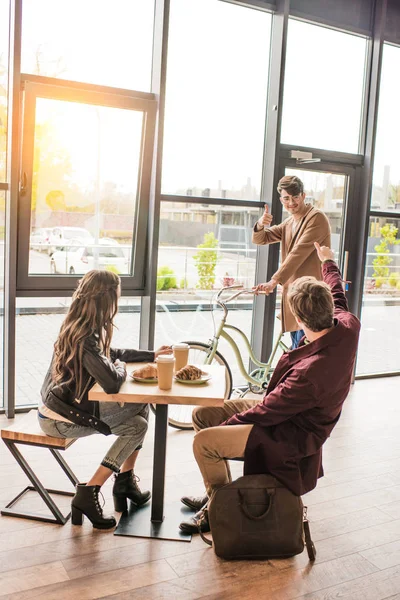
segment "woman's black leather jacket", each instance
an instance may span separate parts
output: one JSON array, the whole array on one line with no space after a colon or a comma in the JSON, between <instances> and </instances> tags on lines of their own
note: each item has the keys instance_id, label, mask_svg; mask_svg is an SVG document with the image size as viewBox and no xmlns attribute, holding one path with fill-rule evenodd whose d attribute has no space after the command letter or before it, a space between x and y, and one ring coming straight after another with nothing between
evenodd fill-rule
<instances>
[{"instance_id":1,"label":"woman's black leather jacket","mask_svg":"<svg viewBox=\"0 0 400 600\"><path fill-rule=\"evenodd\" d=\"M99 402L88 400L88 393L95 383L99 383L107 394L116 394L127 377L123 365L115 365L114 361L118 359L124 362L154 362L154 351L111 349L109 360L101 351L97 337L93 335L85 341L83 356L83 386L84 392L81 398L77 399L75 384L58 384L53 381L52 374L52 364L50 365L41 390L43 404L55 412L76 424L91 427L103 434L107 435L111 434L110 427L99 419Z\"/></svg>"}]
</instances>

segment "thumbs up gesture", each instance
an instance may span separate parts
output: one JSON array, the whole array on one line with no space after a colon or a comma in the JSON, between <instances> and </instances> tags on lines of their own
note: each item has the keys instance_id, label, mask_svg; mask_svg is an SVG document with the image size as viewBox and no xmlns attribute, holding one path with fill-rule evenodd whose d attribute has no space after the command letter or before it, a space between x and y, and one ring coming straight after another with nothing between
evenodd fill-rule
<instances>
[{"instance_id":1,"label":"thumbs up gesture","mask_svg":"<svg viewBox=\"0 0 400 600\"><path fill-rule=\"evenodd\" d=\"M265 204L265 209L263 214L261 218L259 219L258 224L260 228L266 227L270 226L273 219L273 216L269 213L269 209L267 204Z\"/></svg>"}]
</instances>

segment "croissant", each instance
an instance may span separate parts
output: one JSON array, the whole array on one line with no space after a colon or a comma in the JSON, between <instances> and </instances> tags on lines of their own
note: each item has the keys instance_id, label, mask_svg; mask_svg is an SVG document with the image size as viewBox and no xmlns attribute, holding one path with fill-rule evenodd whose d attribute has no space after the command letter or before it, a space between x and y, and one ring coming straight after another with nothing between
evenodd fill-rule
<instances>
[{"instance_id":1,"label":"croissant","mask_svg":"<svg viewBox=\"0 0 400 600\"><path fill-rule=\"evenodd\" d=\"M154 379L158 377L158 374L156 365L152 364L148 364L132 372L132 376L144 379Z\"/></svg>"},{"instance_id":2,"label":"croissant","mask_svg":"<svg viewBox=\"0 0 400 600\"><path fill-rule=\"evenodd\" d=\"M185 380L196 380L201 378L201 377L204 373L201 369L195 366L191 365L186 365L186 366L179 370L175 375L176 379Z\"/></svg>"}]
</instances>

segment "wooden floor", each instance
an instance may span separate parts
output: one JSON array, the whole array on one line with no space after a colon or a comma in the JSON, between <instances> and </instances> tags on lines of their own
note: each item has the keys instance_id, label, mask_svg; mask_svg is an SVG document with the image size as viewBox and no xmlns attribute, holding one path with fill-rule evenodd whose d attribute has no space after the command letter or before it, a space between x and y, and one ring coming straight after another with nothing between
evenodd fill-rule
<instances>
[{"instance_id":1,"label":"wooden floor","mask_svg":"<svg viewBox=\"0 0 400 600\"><path fill-rule=\"evenodd\" d=\"M343 415L324 451L325 476L314 491L303 498L309 509L312 533L317 550L317 561L309 565L306 552L292 559L251 562L229 562L221 560L196 536L190 544L115 536L111 533L94 531L86 519L82 527L67 525L60 526L0 516L0 598L12 599L81 600L100 598L139 600L157 599L186 600L205 598L288 600L294 598L313 600L400 600L400 377L357 382L347 400ZM167 484L168 501L177 501L183 493L201 493L203 489L191 451L192 432L181 432L170 429L169 434ZM82 482L94 470L111 440L100 435L78 441L64 454ZM0 453L0 504L4 506L25 484L25 477L2 443ZM26 448L24 452L49 487L67 488L68 483L45 449ZM137 469L144 487L150 486L152 463L152 438L148 435ZM32 493L22 504L40 511L41 505ZM106 507L111 511L111 484L105 488ZM234 475L240 475L241 465L237 462L233 467ZM7 420L1 416L0 423L4 426Z\"/></svg>"}]
</instances>

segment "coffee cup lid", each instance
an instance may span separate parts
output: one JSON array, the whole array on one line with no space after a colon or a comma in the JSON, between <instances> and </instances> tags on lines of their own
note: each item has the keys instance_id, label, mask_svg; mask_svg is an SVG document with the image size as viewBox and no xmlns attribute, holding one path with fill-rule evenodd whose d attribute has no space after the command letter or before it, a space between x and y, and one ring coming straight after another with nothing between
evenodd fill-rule
<instances>
[{"instance_id":1,"label":"coffee cup lid","mask_svg":"<svg viewBox=\"0 0 400 600\"><path fill-rule=\"evenodd\" d=\"M189 344L185 343L177 343L172 346L172 349L185 349L189 348Z\"/></svg>"},{"instance_id":2,"label":"coffee cup lid","mask_svg":"<svg viewBox=\"0 0 400 600\"><path fill-rule=\"evenodd\" d=\"M156 358L156 362L165 362L167 363L175 361L175 358L172 353L167 355L161 355Z\"/></svg>"}]
</instances>

